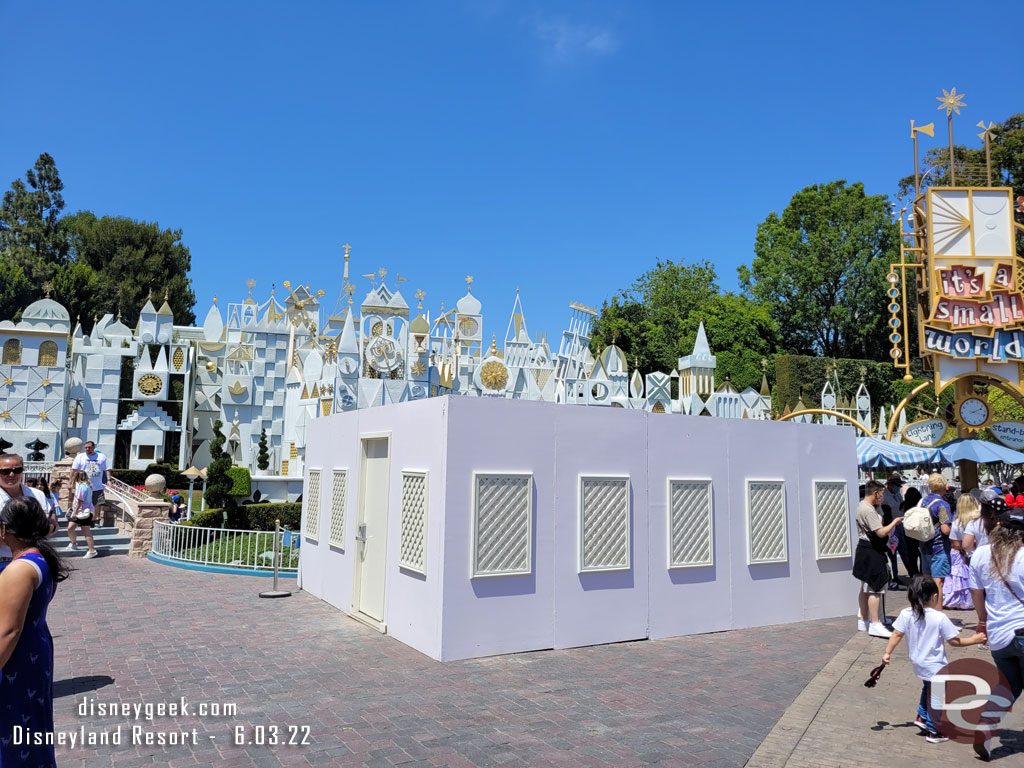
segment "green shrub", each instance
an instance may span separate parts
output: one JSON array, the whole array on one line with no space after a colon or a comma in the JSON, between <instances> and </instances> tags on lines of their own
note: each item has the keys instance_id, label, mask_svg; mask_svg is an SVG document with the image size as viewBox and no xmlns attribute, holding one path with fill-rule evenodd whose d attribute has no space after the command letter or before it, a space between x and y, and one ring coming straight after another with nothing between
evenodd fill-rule
<instances>
[{"instance_id":1,"label":"green shrub","mask_svg":"<svg viewBox=\"0 0 1024 768\"><path fill-rule=\"evenodd\" d=\"M247 517L247 528L253 530L273 530L275 519L280 519L283 528L295 531L299 530L301 519L301 503L291 502L247 505L239 508Z\"/></svg>"},{"instance_id":2,"label":"green shrub","mask_svg":"<svg viewBox=\"0 0 1024 768\"><path fill-rule=\"evenodd\" d=\"M232 467L226 471L228 476L232 480L233 484L230 491L230 495L238 497L247 497L251 492L251 480L248 468L242 467Z\"/></svg>"},{"instance_id":3,"label":"green shrub","mask_svg":"<svg viewBox=\"0 0 1024 768\"><path fill-rule=\"evenodd\" d=\"M283 528L295 531L299 530L301 518L301 504L296 502L286 503L258 504L241 506L228 512L226 525L222 524L224 517L223 511L218 509L208 509L202 512L194 513L189 521L181 523L197 527L219 528L224 527L232 529L262 531L273 531L275 519L280 519Z\"/></svg>"},{"instance_id":4,"label":"green shrub","mask_svg":"<svg viewBox=\"0 0 1024 768\"><path fill-rule=\"evenodd\" d=\"M200 512L193 513L191 517L187 522L183 520L181 524L197 527L216 528L223 527L224 518L222 509L207 509Z\"/></svg>"}]
</instances>

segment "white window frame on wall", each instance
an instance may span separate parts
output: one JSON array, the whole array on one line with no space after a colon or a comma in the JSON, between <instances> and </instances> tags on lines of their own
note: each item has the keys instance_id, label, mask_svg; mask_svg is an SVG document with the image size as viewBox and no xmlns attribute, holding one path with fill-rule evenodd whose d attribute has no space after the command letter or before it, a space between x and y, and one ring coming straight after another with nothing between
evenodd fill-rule
<instances>
[{"instance_id":1,"label":"white window frame on wall","mask_svg":"<svg viewBox=\"0 0 1024 768\"><path fill-rule=\"evenodd\" d=\"M715 538L713 482L712 478L696 478L668 477L667 482L666 510L667 534L667 561L669 570L713 566L715 561ZM674 563L672 550L673 532L672 488L673 483L705 484L708 510L707 521L707 528L709 543L709 557L706 561L682 563Z\"/></svg>"},{"instance_id":2,"label":"white window frame on wall","mask_svg":"<svg viewBox=\"0 0 1024 768\"><path fill-rule=\"evenodd\" d=\"M401 470L400 479L399 495L400 499L399 554L399 568L426 576L429 509L429 472L425 470ZM410 563L402 559L403 541L405 537L406 511L404 494L406 477L423 477L424 508L423 521L422 564Z\"/></svg>"},{"instance_id":3,"label":"white window frame on wall","mask_svg":"<svg viewBox=\"0 0 1024 768\"><path fill-rule=\"evenodd\" d=\"M472 500L470 554L470 578L487 578L520 575L528 575L532 573L533 535L533 519L534 515L533 498L533 472L503 471L474 471L471 477L472 486L471 493ZM485 477L492 476L527 479L527 528L526 533L527 541L526 564L525 569L519 570L491 571L479 571L477 563L479 550L478 541L479 493L479 480L481 476Z\"/></svg>"},{"instance_id":4,"label":"white window frame on wall","mask_svg":"<svg viewBox=\"0 0 1024 768\"><path fill-rule=\"evenodd\" d=\"M345 537L347 532L347 511L349 490L348 486L349 468L332 468L331 473L331 493L329 509L329 524L328 541L329 545L345 551L346 547ZM341 520L340 531L340 539L335 539L333 535L335 518L334 499L335 490L339 475L344 478L345 488L345 494L341 504L340 515Z\"/></svg>"},{"instance_id":5,"label":"white window frame on wall","mask_svg":"<svg viewBox=\"0 0 1024 768\"><path fill-rule=\"evenodd\" d=\"M316 542L320 542L320 533L321 515L323 503L323 468L311 467L307 469L303 497L303 503L306 508L305 522L302 533L303 538ZM308 491L313 487L310 478L315 472L319 487L317 491L317 507L315 511L316 526L310 526L311 513L309 503L310 495ZM308 532L313 527L313 533Z\"/></svg>"},{"instance_id":6,"label":"white window frame on wall","mask_svg":"<svg viewBox=\"0 0 1024 768\"><path fill-rule=\"evenodd\" d=\"M747 548L747 565L753 565L788 563L788 507L786 499L786 482L784 478L774 478L749 478L745 480L745 517ZM775 559L753 559L753 533L751 525L751 485L756 483L773 483L781 485L782 499L782 557Z\"/></svg>"},{"instance_id":7,"label":"white window frame on wall","mask_svg":"<svg viewBox=\"0 0 1024 768\"><path fill-rule=\"evenodd\" d=\"M598 474L590 473L578 475L577 491L578 499L577 507L578 511L578 556L577 561L579 573L591 573L628 571L632 568L631 547L632 506L631 491L631 476L627 474ZM608 566L586 566L584 556L584 542L585 538L584 523L584 485L587 480L616 480L625 481L625 564Z\"/></svg>"},{"instance_id":8,"label":"white window frame on wall","mask_svg":"<svg viewBox=\"0 0 1024 768\"><path fill-rule=\"evenodd\" d=\"M852 554L852 550L850 530L850 516L849 487L846 479L814 479L812 486L814 510L813 516L815 549L816 559L842 559L849 558ZM844 503L846 508L845 521L845 548L842 553L822 554L820 544L818 518L818 485L842 485Z\"/></svg>"}]
</instances>

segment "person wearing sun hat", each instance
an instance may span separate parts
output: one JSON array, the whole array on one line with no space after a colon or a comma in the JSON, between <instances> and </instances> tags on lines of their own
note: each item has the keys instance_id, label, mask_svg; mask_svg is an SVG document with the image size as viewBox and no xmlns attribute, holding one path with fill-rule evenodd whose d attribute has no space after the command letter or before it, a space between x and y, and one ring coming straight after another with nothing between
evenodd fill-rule
<instances>
[{"instance_id":1,"label":"person wearing sun hat","mask_svg":"<svg viewBox=\"0 0 1024 768\"><path fill-rule=\"evenodd\" d=\"M983 502L987 512L997 520L998 524L989 534L989 544L979 547L972 556L970 566L970 585L974 602L979 618L979 631L985 631L994 663L1008 682L1015 700L1020 697L1024 687L1024 507L1008 506L1004 499L997 497ZM975 745L975 751L984 759L988 759L988 743Z\"/></svg>"}]
</instances>

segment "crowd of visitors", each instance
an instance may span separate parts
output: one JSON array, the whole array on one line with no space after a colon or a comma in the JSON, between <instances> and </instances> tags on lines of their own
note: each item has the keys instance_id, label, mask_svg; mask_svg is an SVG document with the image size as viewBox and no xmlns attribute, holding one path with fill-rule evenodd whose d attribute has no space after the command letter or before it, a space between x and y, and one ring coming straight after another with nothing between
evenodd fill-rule
<instances>
[{"instance_id":1,"label":"crowd of visitors","mask_svg":"<svg viewBox=\"0 0 1024 768\"><path fill-rule=\"evenodd\" d=\"M943 475L935 473L917 477L917 487L910 487L898 473L890 476L884 485L874 480L865 483L856 516L858 543L853 574L860 581L858 627L873 636L888 638L882 664L890 664L892 652L905 637L914 671L923 684L915 723L933 744L947 740L930 714L931 680L946 664L945 643L957 647L985 643L997 668L1008 681L1014 701L1024 692L1024 475L1009 486L994 486L961 493L950 487ZM896 561L897 552L907 572L909 608L904 609L889 628L884 610L885 581L889 590L903 588ZM965 639L942 609L973 609L977 612L976 632ZM975 753L984 760L990 759L991 742L980 737L974 744ZM911 518L924 516L924 509L932 525L911 524ZM923 530L927 535L914 547Z\"/></svg>"}]
</instances>

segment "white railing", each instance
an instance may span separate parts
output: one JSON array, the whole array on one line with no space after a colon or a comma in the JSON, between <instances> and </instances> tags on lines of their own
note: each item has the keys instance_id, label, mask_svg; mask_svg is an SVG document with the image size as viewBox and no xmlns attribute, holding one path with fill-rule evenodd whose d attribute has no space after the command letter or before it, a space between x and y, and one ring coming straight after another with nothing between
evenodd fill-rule
<instances>
[{"instance_id":1,"label":"white railing","mask_svg":"<svg viewBox=\"0 0 1024 768\"><path fill-rule=\"evenodd\" d=\"M149 501L153 498L146 493L128 485L127 484L108 474L108 478L106 486L122 497L138 501Z\"/></svg>"},{"instance_id":2,"label":"white railing","mask_svg":"<svg viewBox=\"0 0 1024 768\"><path fill-rule=\"evenodd\" d=\"M44 475L48 478L51 473L54 466L54 462L40 461L41 462L25 461L23 463L25 475Z\"/></svg>"},{"instance_id":3,"label":"white railing","mask_svg":"<svg viewBox=\"0 0 1024 768\"><path fill-rule=\"evenodd\" d=\"M271 531L257 531L234 529L206 528L156 521L153 528L152 553L160 557L185 562L236 568L243 570L271 571L274 567L274 555L275 533ZM279 553L279 571L285 573L297 571L299 554L297 533L282 530Z\"/></svg>"}]
</instances>

